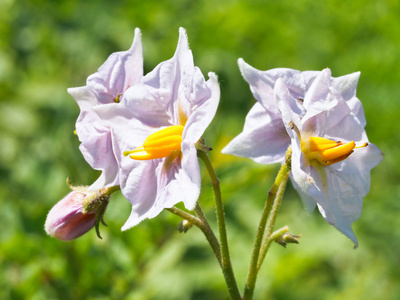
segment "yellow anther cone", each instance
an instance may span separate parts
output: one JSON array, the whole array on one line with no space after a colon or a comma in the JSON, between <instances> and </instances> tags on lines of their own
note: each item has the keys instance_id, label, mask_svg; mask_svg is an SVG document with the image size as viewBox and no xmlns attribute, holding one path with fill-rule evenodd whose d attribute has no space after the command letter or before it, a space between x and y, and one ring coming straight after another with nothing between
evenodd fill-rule
<instances>
[{"instance_id":1,"label":"yellow anther cone","mask_svg":"<svg viewBox=\"0 0 400 300\"><path fill-rule=\"evenodd\" d=\"M345 159L352 154L355 148L361 148L367 146L367 143L357 147L354 141L345 144L339 141L335 141L320 137L310 137L306 142L302 142L301 150L307 157L310 161L315 160L324 165L330 165L341 161Z\"/></svg>"},{"instance_id":2,"label":"yellow anther cone","mask_svg":"<svg viewBox=\"0 0 400 300\"><path fill-rule=\"evenodd\" d=\"M124 152L125 156L129 155L131 159L140 160L145 160L156 159L166 157L174 150L181 150L182 136L183 131L184 127L180 125L174 125L176 126L171 126L158 131L148 136L144 142L142 146L138 147L133 150Z\"/></svg>"}]
</instances>

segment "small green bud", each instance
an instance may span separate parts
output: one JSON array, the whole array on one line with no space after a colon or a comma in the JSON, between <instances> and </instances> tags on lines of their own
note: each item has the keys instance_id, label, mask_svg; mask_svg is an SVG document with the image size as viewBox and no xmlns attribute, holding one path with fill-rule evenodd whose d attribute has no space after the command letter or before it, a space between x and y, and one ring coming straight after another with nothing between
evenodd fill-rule
<instances>
[{"instance_id":1,"label":"small green bud","mask_svg":"<svg viewBox=\"0 0 400 300\"><path fill-rule=\"evenodd\" d=\"M178 229L178 231L182 233L182 232L185 233L193 226L193 224L187 220L184 220L180 222L177 229Z\"/></svg>"},{"instance_id":2,"label":"small green bud","mask_svg":"<svg viewBox=\"0 0 400 300\"><path fill-rule=\"evenodd\" d=\"M298 244L299 243L298 239L303 235L293 235L293 234L289 232L286 232L276 238L275 241L277 243L286 248L286 245L289 243L294 243Z\"/></svg>"}]
</instances>

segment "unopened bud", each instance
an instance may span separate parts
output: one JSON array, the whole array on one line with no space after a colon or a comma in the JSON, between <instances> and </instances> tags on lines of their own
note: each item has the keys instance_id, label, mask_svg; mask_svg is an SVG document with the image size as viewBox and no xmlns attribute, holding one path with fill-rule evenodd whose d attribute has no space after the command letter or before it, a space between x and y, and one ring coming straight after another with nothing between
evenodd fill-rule
<instances>
[{"instance_id":1,"label":"unopened bud","mask_svg":"<svg viewBox=\"0 0 400 300\"><path fill-rule=\"evenodd\" d=\"M87 187L79 187L75 188L71 186L72 191L52 208L48 214L45 224L45 231L52 237L65 241L73 240L83 235L96 225L96 233L101 238L99 234L98 227L100 221L101 221L109 200L109 196L107 193L107 189L103 189L93 192L87 192Z\"/></svg>"},{"instance_id":2,"label":"unopened bud","mask_svg":"<svg viewBox=\"0 0 400 300\"><path fill-rule=\"evenodd\" d=\"M182 233L182 232L186 233L193 225L190 221L186 220L184 220L180 222L177 229L178 229L178 231Z\"/></svg>"},{"instance_id":3,"label":"unopened bud","mask_svg":"<svg viewBox=\"0 0 400 300\"><path fill-rule=\"evenodd\" d=\"M275 242L281 245L286 248L286 245L289 243L294 243L298 244L299 243L298 239L303 235L299 234L301 235L293 235L292 233L288 232L285 233L279 236L275 239Z\"/></svg>"}]
</instances>

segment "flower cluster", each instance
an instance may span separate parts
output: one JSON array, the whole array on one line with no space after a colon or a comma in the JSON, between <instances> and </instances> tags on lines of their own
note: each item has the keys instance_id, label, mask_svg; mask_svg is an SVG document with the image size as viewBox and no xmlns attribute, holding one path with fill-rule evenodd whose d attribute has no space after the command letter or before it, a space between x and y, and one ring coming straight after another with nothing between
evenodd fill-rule
<instances>
[{"instance_id":1,"label":"flower cluster","mask_svg":"<svg viewBox=\"0 0 400 300\"><path fill-rule=\"evenodd\" d=\"M383 155L377 147L369 142L364 128L366 123L362 106L355 94L360 72L336 78L332 77L329 68L320 72L312 71L301 72L296 70L282 68L265 71L258 71L239 58L239 66L243 76L249 84L254 96L258 101L247 115L243 131L224 148L222 152L250 158L257 162L266 164L284 161L287 148L291 146L292 155L291 162L291 177L293 185L300 195L309 213L317 206L325 220L345 234L357 245L357 240L350 225L359 218L362 206L362 198L368 193L370 186L370 170L382 160Z\"/></svg>"},{"instance_id":2,"label":"flower cluster","mask_svg":"<svg viewBox=\"0 0 400 300\"><path fill-rule=\"evenodd\" d=\"M194 209L200 193L200 173L196 146L215 115L219 103L220 91L216 75L210 72L206 81L199 68L194 65L185 30L180 28L177 48L172 58L159 64L154 70L144 76L142 47L140 30L136 29L132 45L129 50L112 54L95 74L88 76L86 86L67 89L81 109L76 125L76 132L81 143L80 150L91 167L102 172L99 178L83 192L74 191L52 209L58 214L50 212L46 228L50 235L67 240L79 236L95 225L94 214L82 214L82 204L89 194L119 188L132 205L132 212L122 229L128 229L145 219L157 216L163 210L182 201L188 210ZM368 193L370 185L370 170L382 160L383 155L377 147L369 142L365 130L366 121L361 103L355 94L360 72L336 78L332 77L330 70L302 72L290 69L274 69L267 71L258 71L239 58L239 67L257 101L246 117L243 131L223 149L223 153L247 157L264 164L284 163L286 150L291 149L291 177L293 185L300 195L309 212L317 206L326 221L345 234L357 245L357 240L350 225L360 216L363 198ZM68 224L68 220L83 225L81 231ZM68 217L61 217L63 209Z\"/></svg>"},{"instance_id":3,"label":"flower cluster","mask_svg":"<svg viewBox=\"0 0 400 300\"><path fill-rule=\"evenodd\" d=\"M206 81L198 67L194 66L192 53L189 47L185 30L180 27L178 47L172 58L159 64L154 70L143 76L143 58L140 29L136 29L134 41L128 51L113 53L99 69L96 73L88 77L86 86L67 89L81 109L76 125L76 132L81 143L80 150L90 166L102 172L98 180L86 190L92 192L119 185L123 195L132 203L132 213L122 229L128 229L147 218L153 218L165 208L169 208L182 201L187 209L193 210L200 193L200 173L195 144L200 140L205 130L215 115L219 102L220 92L217 78L214 73L208 73L210 79ZM68 198L79 197L76 193ZM61 200L59 205L64 205L65 200Z\"/></svg>"}]
</instances>

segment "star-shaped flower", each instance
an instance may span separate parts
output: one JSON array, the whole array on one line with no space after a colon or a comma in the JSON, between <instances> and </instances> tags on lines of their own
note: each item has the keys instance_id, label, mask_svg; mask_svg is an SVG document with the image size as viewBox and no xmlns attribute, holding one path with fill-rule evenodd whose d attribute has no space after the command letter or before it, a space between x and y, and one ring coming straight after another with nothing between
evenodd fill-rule
<instances>
[{"instance_id":1,"label":"star-shaped flower","mask_svg":"<svg viewBox=\"0 0 400 300\"><path fill-rule=\"evenodd\" d=\"M209 73L210 80L205 81L200 69L194 66L192 53L189 48L185 30L180 28L179 41L175 54L171 59L161 63L151 72L144 77L142 83L132 86L125 92L124 97L119 104L102 105L95 108L103 120L107 120L108 125L111 129L114 151L120 168L119 175L122 194L132 203L132 212L128 220L122 229L126 230L147 218L152 218L159 214L164 208L169 208L180 202L184 202L186 208L190 210L194 208L200 192L200 173L195 144L197 143L214 117L219 101L220 92L217 78L214 73Z\"/></svg>"},{"instance_id":2,"label":"star-shaped flower","mask_svg":"<svg viewBox=\"0 0 400 300\"><path fill-rule=\"evenodd\" d=\"M69 88L68 91L74 98L80 107L80 114L76 123L76 132L81 143L80 148L83 155L90 166L97 170L103 170L98 180L88 189L93 191L105 187L119 185L118 170L118 165L112 147L111 132L109 127L104 120L102 120L93 108L98 105L107 106L113 103L118 103L124 99L126 90L130 87L140 82L143 77L143 61L140 29L136 29L134 40L130 49L126 51L111 54L104 64L99 68L97 72L88 77L86 86L74 88Z\"/></svg>"},{"instance_id":3,"label":"star-shaped flower","mask_svg":"<svg viewBox=\"0 0 400 300\"><path fill-rule=\"evenodd\" d=\"M317 205L325 220L345 234L357 245L357 240L350 225L359 218L362 206L362 198L366 196L370 188L370 170L382 160L383 155L377 147L369 142L364 128L366 124L362 105L355 95L359 72L333 79L329 68L319 72L304 72L288 69L277 69L263 72L255 69L240 60L239 65L243 75L248 82L255 97L258 101L247 115L243 132L224 148L222 152L251 158L260 163L282 162L287 148L291 145L292 151L291 177L294 186L301 196L309 213Z\"/></svg>"}]
</instances>

